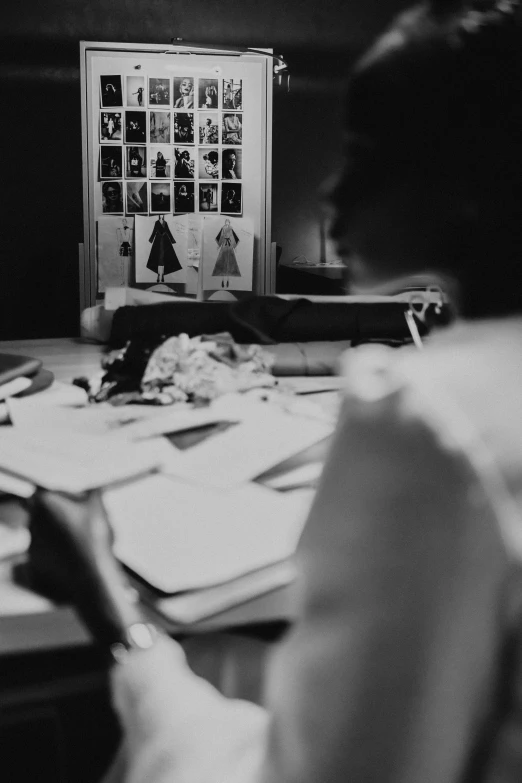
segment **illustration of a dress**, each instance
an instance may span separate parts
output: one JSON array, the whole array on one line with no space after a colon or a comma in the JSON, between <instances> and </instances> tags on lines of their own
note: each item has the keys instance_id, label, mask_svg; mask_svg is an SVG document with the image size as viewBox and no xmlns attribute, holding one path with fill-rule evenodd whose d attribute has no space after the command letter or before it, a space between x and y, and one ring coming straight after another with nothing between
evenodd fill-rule
<instances>
[{"instance_id":1,"label":"illustration of a dress","mask_svg":"<svg viewBox=\"0 0 522 783\"><path fill-rule=\"evenodd\" d=\"M168 225L165 220L158 219L155 223L153 231L149 239L152 246L148 261L146 266L150 270L159 274L159 267L163 267L163 273L164 275L179 271L182 267L178 259L173 247L175 240Z\"/></svg>"},{"instance_id":2,"label":"illustration of a dress","mask_svg":"<svg viewBox=\"0 0 522 783\"><path fill-rule=\"evenodd\" d=\"M123 219L121 227L117 229L117 239L119 250L120 261L119 265L121 277L121 285L126 285L128 277L128 262L124 260L132 256L132 242L133 230L128 225L126 219Z\"/></svg>"},{"instance_id":3,"label":"illustration of a dress","mask_svg":"<svg viewBox=\"0 0 522 783\"><path fill-rule=\"evenodd\" d=\"M220 249L217 258L212 274L213 276L226 277L234 276L239 277L241 276L236 257L235 250L240 240L227 219L224 225L216 237L216 241Z\"/></svg>"}]
</instances>

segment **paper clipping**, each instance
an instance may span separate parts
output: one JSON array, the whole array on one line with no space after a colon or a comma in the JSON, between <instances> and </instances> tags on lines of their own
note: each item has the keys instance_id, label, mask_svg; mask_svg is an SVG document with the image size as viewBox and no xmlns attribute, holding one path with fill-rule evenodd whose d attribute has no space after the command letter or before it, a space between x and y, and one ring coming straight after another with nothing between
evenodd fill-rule
<instances>
[{"instance_id":1,"label":"paper clipping","mask_svg":"<svg viewBox=\"0 0 522 783\"><path fill-rule=\"evenodd\" d=\"M136 283L146 283L153 284L157 282L174 283L186 283L186 269L188 261L188 220L186 215L179 216L161 215L148 217L136 215L135 219L136 277Z\"/></svg>"},{"instance_id":2,"label":"paper clipping","mask_svg":"<svg viewBox=\"0 0 522 783\"><path fill-rule=\"evenodd\" d=\"M98 261L98 293L104 293L107 287L120 287L129 285L132 265L133 249L134 218L100 217L98 221L97 243Z\"/></svg>"},{"instance_id":3,"label":"paper clipping","mask_svg":"<svg viewBox=\"0 0 522 783\"><path fill-rule=\"evenodd\" d=\"M203 289L207 291L220 289L233 290L251 291L253 286L253 241L254 237L253 222L249 217L235 218L222 215L218 217L203 217Z\"/></svg>"}]
</instances>

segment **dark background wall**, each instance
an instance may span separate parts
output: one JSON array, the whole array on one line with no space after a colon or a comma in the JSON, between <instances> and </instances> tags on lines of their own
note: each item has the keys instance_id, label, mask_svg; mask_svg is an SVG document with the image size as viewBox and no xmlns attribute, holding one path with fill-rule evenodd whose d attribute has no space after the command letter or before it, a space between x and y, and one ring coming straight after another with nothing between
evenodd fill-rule
<instances>
[{"instance_id":1,"label":"dark background wall","mask_svg":"<svg viewBox=\"0 0 522 783\"><path fill-rule=\"evenodd\" d=\"M403 0L332 0L322 4L316 0L139 0L31 0L27 3L4 0L0 37L1 139L0 339L32 337L72 336L78 333L78 243L82 241L82 180L79 54L79 40L143 43L169 43L172 36L203 43L269 47L284 55L290 66L290 93L285 85L275 88L273 143L273 239L282 246L284 260L300 255L319 257L318 186L332 173L339 158L343 81L352 61L397 12L409 4Z\"/></svg>"}]
</instances>

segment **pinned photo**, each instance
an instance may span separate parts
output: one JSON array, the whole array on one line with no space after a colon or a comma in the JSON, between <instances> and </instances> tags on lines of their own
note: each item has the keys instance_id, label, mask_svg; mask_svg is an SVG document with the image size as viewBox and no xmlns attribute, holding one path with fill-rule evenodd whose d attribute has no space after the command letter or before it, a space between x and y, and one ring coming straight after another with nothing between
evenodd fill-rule
<instances>
[{"instance_id":1,"label":"pinned photo","mask_svg":"<svg viewBox=\"0 0 522 783\"><path fill-rule=\"evenodd\" d=\"M214 183L199 184L199 212L218 212L218 185Z\"/></svg>"},{"instance_id":2,"label":"pinned photo","mask_svg":"<svg viewBox=\"0 0 522 783\"><path fill-rule=\"evenodd\" d=\"M174 112L174 144L194 144L194 114L191 112Z\"/></svg>"},{"instance_id":3,"label":"pinned photo","mask_svg":"<svg viewBox=\"0 0 522 783\"><path fill-rule=\"evenodd\" d=\"M154 143L171 144L171 116L170 112L160 111L150 111L149 124L149 139L150 143Z\"/></svg>"},{"instance_id":4,"label":"pinned photo","mask_svg":"<svg viewBox=\"0 0 522 783\"><path fill-rule=\"evenodd\" d=\"M219 154L217 149L200 148L198 151L198 175L200 179L219 179Z\"/></svg>"},{"instance_id":5,"label":"pinned photo","mask_svg":"<svg viewBox=\"0 0 522 783\"><path fill-rule=\"evenodd\" d=\"M172 148L166 146L161 147L150 147L150 177L154 179L158 178L170 178L171 174L171 164Z\"/></svg>"},{"instance_id":6,"label":"pinned photo","mask_svg":"<svg viewBox=\"0 0 522 783\"><path fill-rule=\"evenodd\" d=\"M123 200L122 181L106 181L101 184L102 200L102 213L123 213Z\"/></svg>"},{"instance_id":7,"label":"pinned photo","mask_svg":"<svg viewBox=\"0 0 522 783\"><path fill-rule=\"evenodd\" d=\"M127 214L148 214L148 189L147 182L131 181L133 182L126 181L126 208L125 210Z\"/></svg>"},{"instance_id":8,"label":"pinned photo","mask_svg":"<svg viewBox=\"0 0 522 783\"><path fill-rule=\"evenodd\" d=\"M122 114L119 112L101 112L100 117L100 141L121 141L122 137Z\"/></svg>"},{"instance_id":9,"label":"pinned photo","mask_svg":"<svg viewBox=\"0 0 522 783\"><path fill-rule=\"evenodd\" d=\"M105 108L112 107L123 107L122 86L122 80L120 75L102 75L100 78L100 96L101 106Z\"/></svg>"},{"instance_id":10,"label":"pinned photo","mask_svg":"<svg viewBox=\"0 0 522 783\"><path fill-rule=\"evenodd\" d=\"M224 149L222 153L222 179L242 179L242 150L233 148L231 149Z\"/></svg>"},{"instance_id":11,"label":"pinned photo","mask_svg":"<svg viewBox=\"0 0 522 783\"><path fill-rule=\"evenodd\" d=\"M171 186L170 182L152 182L150 185L150 212L159 213L168 213L172 211L171 206Z\"/></svg>"},{"instance_id":12,"label":"pinned photo","mask_svg":"<svg viewBox=\"0 0 522 783\"><path fill-rule=\"evenodd\" d=\"M223 144L238 145L242 145L242 115L234 113L223 113L222 140Z\"/></svg>"},{"instance_id":13,"label":"pinned photo","mask_svg":"<svg viewBox=\"0 0 522 783\"><path fill-rule=\"evenodd\" d=\"M218 79L206 79L200 78L198 84L198 107L201 109L218 109Z\"/></svg>"},{"instance_id":14,"label":"pinned photo","mask_svg":"<svg viewBox=\"0 0 522 783\"><path fill-rule=\"evenodd\" d=\"M145 107L145 77L141 76L126 76L126 105L129 107Z\"/></svg>"},{"instance_id":15,"label":"pinned photo","mask_svg":"<svg viewBox=\"0 0 522 783\"><path fill-rule=\"evenodd\" d=\"M195 173L194 148L187 148L175 147L174 150L175 159L174 174L174 179L194 179Z\"/></svg>"},{"instance_id":16,"label":"pinned photo","mask_svg":"<svg viewBox=\"0 0 522 783\"><path fill-rule=\"evenodd\" d=\"M100 179L117 178L121 178L123 169L122 162L122 147L120 146L110 145L112 146L100 146Z\"/></svg>"},{"instance_id":17,"label":"pinned photo","mask_svg":"<svg viewBox=\"0 0 522 783\"><path fill-rule=\"evenodd\" d=\"M219 132L218 117L217 113L199 113L199 144L219 144Z\"/></svg>"},{"instance_id":18,"label":"pinned photo","mask_svg":"<svg viewBox=\"0 0 522 783\"><path fill-rule=\"evenodd\" d=\"M126 178L139 178L147 176L146 151L146 146L132 146L130 147L126 147Z\"/></svg>"},{"instance_id":19,"label":"pinned photo","mask_svg":"<svg viewBox=\"0 0 522 783\"><path fill-rule=\"evenodd\" d=\"M149 81L148 85L149 89L149 106L155 106L159 105L166 106L170 106L170 78L161 78L149 77Z\"/></svg>"},{"instance_id":20,"label":"pinned photo","mask_svg":"<svg viewBox=\"0 0 522 783\"><path fill-rule=\"evenodd\" d=\"M174 108L187 109L194 109L194 78L190 77L174 77L173 97L174 99Z\"/></svg>"},{"instance_id":21,"label":"pinned photo","mask_svg":"<svg viewBox=\"0 0 522 783\"><path fill-rule=\"evenodd\" d=\"M142 111L125 111L125 143L146 143L146 112Z\"/></svg>"},{"instance_id":22,"label":"pinned photo","mask_svg":"<svg viewBox=\"0 0 522 783\"><path fill-rule=\"evenodd\" d=\"M242 185L238 183L223 183L222 187L221 202L221 212L228 214L238 215L242 214Z\"/></svg>"},{"instance_id":23,"label":"pinned photo","mask_svg":"<svg viewBox=\"0 0 522 783\"><path fill-rule=\"evenodd\" d=\"M243 110L242 97L242 80L224 79L223 82L223 110Z\"/></svg>"},{"instance_id":24,"label":"pinned photo","mask_svg":"<svg viewBox=\"0 0 522 783\"><path fill-rule=\"evenodd\" d=\"M195 185L191 182L183 182L179 183L174 183L174 213L193 213L195 206Z\"/></svg>"}]
</instances>

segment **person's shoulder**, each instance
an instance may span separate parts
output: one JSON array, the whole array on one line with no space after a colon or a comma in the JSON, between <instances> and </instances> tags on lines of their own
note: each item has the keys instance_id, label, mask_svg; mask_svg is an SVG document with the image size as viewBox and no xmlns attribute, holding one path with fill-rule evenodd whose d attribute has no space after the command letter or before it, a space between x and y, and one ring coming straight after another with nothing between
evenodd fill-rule
<instances>
[{"instance_id":1,"label":"person's shoulder","mask_svg":"<svg viewBox=\"0 0 522 783\"><path fill-rule=\"evenodd\" d=\"M522 317L469 323L460 322L429 337L422 352L415 347L391 348L380 345L369 345L349 350L344 359L344 381L345 409L354 425L393 430L421 427L429 429L443 447L466 452L470 456L473 449L485 447L494 459L514 465L522 462L516 455L522 435L522 394L519 387L522 374Z\"/></svg>"}]
</instances>

